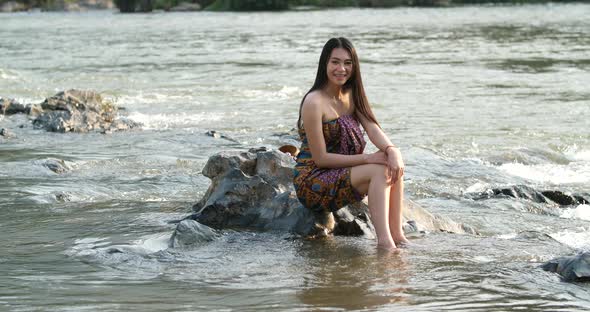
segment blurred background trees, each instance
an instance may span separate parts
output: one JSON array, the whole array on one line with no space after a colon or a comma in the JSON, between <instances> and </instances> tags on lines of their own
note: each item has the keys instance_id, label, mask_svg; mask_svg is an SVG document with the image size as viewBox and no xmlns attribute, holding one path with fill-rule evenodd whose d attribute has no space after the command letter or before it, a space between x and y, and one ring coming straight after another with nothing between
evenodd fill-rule
<instances>
[{"instance_id":1,"label":"blurred background trees","mask_svg":"<svg viewBox=\"0 0 590 312\"><path fill-rule=\"evenodd\" d=\"M201 10L220 11L277 11L300 7L315 7L322 8L345 7L373 7L378 8L402 6L446 6L470 4L499 3L512 3L517 4L551 2L590 2L590 0L557 0L553 1L545 0L0 0L0 12L26 11L32 9L40 9L46 11L73 11L89 9L111 9L117 7L121 13L144 12L150 12L154 10L189 11Z\"/></svg>"}]
</instances>

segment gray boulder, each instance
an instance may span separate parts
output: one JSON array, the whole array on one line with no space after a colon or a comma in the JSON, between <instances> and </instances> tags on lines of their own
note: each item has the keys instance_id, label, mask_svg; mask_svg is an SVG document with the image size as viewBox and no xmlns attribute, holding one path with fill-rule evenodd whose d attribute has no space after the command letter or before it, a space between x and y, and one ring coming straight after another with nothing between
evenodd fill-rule
<instances>
[{"instance_id":1,"label":"gray boulder","mask_svg":"<svg viewBox=\"0 0 590 312\"><path fill-rule=\"evenodd\" d=\"M194 220L186 219L180 222L177 226L175 230L170 239L169 247L175 248L192 247L208 242L213 241L218 235L214 230L209 227L199 223Z\"/></svg>"},{"instance_id":2,"label":"gray boulder","mask_svg":"<svg viewBox=\"0 0 590 312\"><path fill-rule=\"evenodd\" d=\"M271 151L261 148L243 152L222 152L211 157L203 169L203 174L211 179L211 184L202 199L193 208L195 213L189 218L217 229L229 227L244 227L262 230L275 230L291 232L306 236L323 236L332 232L336 235L354 235L374 237L374 229L369 219L368 207L366 201L345 207L333 214L313 214L298 201L292 182L294 161L289 155L276 151ZM476 230L466 225L457 223L445 217L432 214L411 201L406 201L404 212L405 231L412 232L443 231L448 232L477 234Z\"/></svg>"},{"instance_id":3,"label":"gray boulder","mask_svg":"<svg viewBox=\"0 0 590 312\"><path fill-rule=\"evenodd\" d=\"M128 119L117 119L117 107L111 102L105 99L99 94L93 91L67 90L59 93L47 99L38 107L30 108L31 114L35 113L36 117L33 121L33 126L52 132L80 132L99 131L103 133L131 129L141 125Z\"/></svg>"},{"instance_id":4,"label":"gray boulder","mask_svg":"<svg viewBox=\"0 0 590 312\"><path fill-rule=\"evenodd\" d=\"M590 281L590 252L585 252L577 255L562 257L551 260L541 266L542 270L558 273L562 277L564 281L571 282L585 282Z\"/></svg>"}]
</instances>

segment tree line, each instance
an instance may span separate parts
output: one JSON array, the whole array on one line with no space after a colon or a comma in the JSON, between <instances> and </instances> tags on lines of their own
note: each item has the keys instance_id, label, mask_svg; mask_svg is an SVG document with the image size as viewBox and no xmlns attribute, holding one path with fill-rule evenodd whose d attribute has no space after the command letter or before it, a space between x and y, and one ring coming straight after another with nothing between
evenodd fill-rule
<instances>
[{"instance_id":1,"label":"tree line","mask_svg":"<svg viewBox=\"0 0 590 312\"><path fill-rule=\"evenodd\" d=\"M195 4L197 8L213 11L280 11L300 7L317 7L321 8L342 7L369 7L380 8L402 6L446 6L470 4L501 3L513 3L517 4L555 2L583 2L590 3L590 0L475 0L113 0L118 9L123 13L142 12L150 12L154 10L168 10L184 2ZM73 3L80 2L80 0L0 0L0 6L9 2L21 4L23 9L55 7L55 3Z\"/></svg>"}]
</instances>

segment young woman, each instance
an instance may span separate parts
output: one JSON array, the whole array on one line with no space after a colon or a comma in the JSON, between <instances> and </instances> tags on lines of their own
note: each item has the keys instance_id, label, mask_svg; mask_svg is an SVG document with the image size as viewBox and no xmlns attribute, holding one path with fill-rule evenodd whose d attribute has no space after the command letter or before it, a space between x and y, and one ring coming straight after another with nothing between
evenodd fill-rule
<instances>
[{"instance_id":1,"label":"young woman","mask_svg":"<svg viewBox=\"0 0 590 312\"><path fill-rule=\"evenodd\" d=\"M392 249L408 243L402 229L401 217L402 211L404 165L400 151L388 138L382 130L369 105L362 82L358 57L350 41L344 38L332 38L324 45L320 58L314 84L304 97L301 103L298 124L299 132L302 142L295 169L294 183L298 198L304 206L317 214L332 212L358 201L368 194L370 217L376 231L379 248ZM371 154L362 154L366 144L360 126L361 124L370 140L380 150Z\"/></svg>"}]
</instances>

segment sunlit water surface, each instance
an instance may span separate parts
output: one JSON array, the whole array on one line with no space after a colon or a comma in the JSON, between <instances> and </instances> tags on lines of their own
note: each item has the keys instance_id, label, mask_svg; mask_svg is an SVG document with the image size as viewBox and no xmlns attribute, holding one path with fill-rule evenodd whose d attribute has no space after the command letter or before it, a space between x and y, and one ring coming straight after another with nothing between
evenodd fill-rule
<instances>
[{"instance_id":1,"label":"sunlit water surface","mask_svg":"<svg viewBox=\"0 0 590 312\"><path fill-rule=\"evenodd\" d=\"M24 116L1 117L0 128L8 128L15 136L0 139L0 309L14 311L82 311L309 310L488 311L492 310L561 311L581 310L590 308L589 285L562 283L556 275L538 269L540 262L590 248L589 206L557 208L511 199L471 200L465 193L518 184L581 193L588 192L590 181L590 89L590 5L497 6L434 9L346 10L275 13L164 13L124 15L111 12L3 14L0 29L0 96L14 98L23 103L37 103L63 89L95 89L125 108L129 117L144 124L143 130L110 134L56 134L35 130ZM185 217L210 183L200 172L209 157L219 151L264 146L275 148L282 142L279 135L294 128L301 97L311 85L322 45L331 36L347 36L357 46L368 96L385 131L402 150L407 164L406 195L430 210L479 228L481 236L432 233L415 241L418 246L393 254L379 253L370 239L338 237L327 241L304 241L283 233L261 233L238 229L225 231L219 240L186 251L166 248L176 220ZM72 170L57 175L42 165L49 158L65 159ZM237 142L205 136L207 130L218 130ZM522 235L523 230L551 235Z\"/></svg>"}]
</instances>

